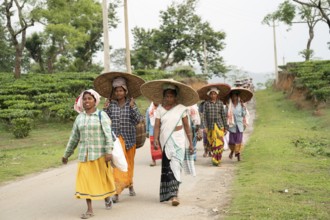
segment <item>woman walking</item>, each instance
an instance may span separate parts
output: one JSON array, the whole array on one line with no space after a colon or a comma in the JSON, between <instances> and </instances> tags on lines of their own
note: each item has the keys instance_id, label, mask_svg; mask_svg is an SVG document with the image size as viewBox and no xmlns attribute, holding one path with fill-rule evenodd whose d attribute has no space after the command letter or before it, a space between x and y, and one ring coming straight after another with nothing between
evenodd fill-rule
<instances>
[{"instance_id":1,"label":"woman walking","mask_svg":"<svg viewBox=\"0 0 330 220\"><path fill-rule=\"evenodd\" d=\"M193 156L192 134L189 125L187 107L195 104L198 100L198 95L191 87L173 80L156 80L145 83L141 87L141 91L144 96L157 103L163 103L157 109L154 134L154 143L155 149L162 147L163 149L161 175L160 192L160 202L171 201L172 205L176 206L180 204L178 197L179 184L181 183L181 171L183 167L186 172L195 175Z\"/></svg>"},{"instance_id":2,"label":"woman walking","mask_svg":"<svg viewBox=\"0 0 330 220\"><path fill-rule=\"evenodd\" d=\"M100 111L96 108L100 100L100 95L92 89L90 89L83 92L77 99L75 105L75 109L79 114L74 123L70 138L67 145L62 161L63 164L67 164L69 157L73 154L75 149L79 144L79 148L78 161L79 159L76 181L76 190L75 197L79 199L86 199L87 207L87 211L81 215L82 220L94 216L92 204L92 200L98 200L105 199L105 204L107 209L112 208L112 202L111 197L116 193L113 173L113 169L109 163L112 159L112 154L113 145L110 124L110 120L106 113Z\"/></svg>"},{"instance_id":3,"label":"woman walking","mask_svg":"<svg viewBox=\"0 0 330 220\"><path fill-rule=\"evenodd\" d=\"M151 153L152 161L150 164L150 166L156 166L156 160L158 160L162 158L162 152L161 148L159 148L156 150L155 151L154 144L154 130L156 115L156 110L159 105L154 103L152 101L146 112L146 128L147 138L149 138L150 142L150 149Z\"/></svg>"},{"instance_id":4,"label":"woman walking","mask_svg":"<svg viewBox=\"0 0 330 220\"><path fill-rule=\"evenodd\" d=\"M97 77L94 81L94 86L101 95L108 98L108 103L105 104L104 111L107 113L111 120L111 128L112 130L120 141L128 164L128 171L124 172L114 167L114 174L117 192L114 198L114 202L119 202L119 196L125 188L129 188L129 195L135 197L136 193L133 186L134 166L134 161L136 150L136 125L143 120L143 116L140 113L134 99L135 98L141 95L140 87L144 82L144 80L132 74L119 72L108 72L110 73L105 73Z\"/></svg>"},{"instance_id":5,"label":"woman walking","mask_svg":"<svg viewBox=\"0 0 330 220\"><path fill-rule=\"evenodd\" d=\"M230 97L228 106L227 117L229 127L228 132L229 130L229 143L228 143L230 150L229 158L232 159L234 154L238 161L242 160L241 159L241 151L243 147L242 143L243 141L243 132L248 124L248 111L246 107L245 102L249 101L252 98L253 94L250 90L242 88L232 88L229 97Z\"/></svg>"},{"instance_id":6,"label":"woman walking","mask_svg":"<svg viewBox=\"0 0 330 220\"><path fill-rule=\"evenodd\" d=\"M219 166L222 158L222 154L224 149L224 136L228 129L226 114L224 110L224 105L220 99L226 96L230 91L230 86L226 84L213 84L202 87L198 90L199 96L205 100L206 100L203 107L203 126L207 135L207 139L212 152L212 164L215 166Z\"/></svg>"}]
</instances>

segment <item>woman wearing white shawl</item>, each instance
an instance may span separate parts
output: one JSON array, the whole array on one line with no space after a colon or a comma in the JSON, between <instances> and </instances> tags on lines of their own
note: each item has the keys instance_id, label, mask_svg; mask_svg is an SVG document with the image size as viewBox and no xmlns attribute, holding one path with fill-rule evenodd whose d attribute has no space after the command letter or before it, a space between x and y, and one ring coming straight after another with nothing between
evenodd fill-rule
<instances>
[{"instance_id":1,"label":"woman wearing white shawl","mask_svg":"<svg viewBox=\"0 0 330 220\"><path fill-rule=\"evenodd\" d=\"M187 108L181 104L177 104L176 100L178 93L178 89L175 85L168 84L163 87L163 104L157 108L157 112L155 124L154 137L154 141L155 149L161 146L163 147L162 167L160 191L160 202L171 200L173 206L179 205L178 194L179 185L181 182L181 168L182 168L185 156L185 151L186 145L188 145L189 153L193 154L194 151L192 143L192 136L189 125Z\"/></svg>"}]
</instances>

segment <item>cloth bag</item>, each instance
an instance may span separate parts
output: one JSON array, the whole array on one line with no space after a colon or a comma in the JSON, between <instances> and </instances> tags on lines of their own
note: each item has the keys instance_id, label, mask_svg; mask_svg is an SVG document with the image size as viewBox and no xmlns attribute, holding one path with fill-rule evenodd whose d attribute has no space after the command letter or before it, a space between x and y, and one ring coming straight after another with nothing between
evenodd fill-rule
<instances>
[{"instance_id":1,"label":"cloth bag","mask_svg":"<svg viewBox=\"0 0 330 220\"><path fill-rule=\"evenodd\" d=\"M146 125L145 120L143 120L139 122L136 126L136 149L140 148L145 145L144 144L146 139Z\"/></svg>"},{"instance_id":2,"label":"cloth bag","mask_svg":"<svg viewBox=\"0 0 330 220\"><path fill-rule=\"evenodd\" d=\"M128 166L123 150L122 146L119 139L115 135L113 131L112 133L115 139L114 144L113 142L114 146L112 153L112 157L113 163L115 166L115 167L124 172L127 172L128 170Z\"/></svg>"}]
</instances>

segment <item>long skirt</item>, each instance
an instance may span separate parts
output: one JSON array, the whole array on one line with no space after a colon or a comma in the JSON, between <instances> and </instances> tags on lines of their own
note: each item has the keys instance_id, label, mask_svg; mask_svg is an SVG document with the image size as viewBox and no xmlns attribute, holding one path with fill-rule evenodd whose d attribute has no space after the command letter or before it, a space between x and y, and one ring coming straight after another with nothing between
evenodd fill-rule
<instances>
[{"instance_id":1,"label":"long skirt","mask_svg":"<svg viewBox=\"0 0 330 220\"><path fill-rule=\"evenodd\" d=\"M162 159L162 152L161 147L157 147L159 148L156 150L154 148L154 136L151 136L149 137L150 141L150 147L152 160L155 161L159 159Z\"/></svg>"},{"instance_id":2,"label":"long skirt","mask_svg":"<svg viewBox=\"0 0 330 220\"><path fill-rule=\"evenodd\" d=\"M78 163L78 167L76 181L76 190L75 197L79 199L83 199L100 200L110 196L113 196L116 192L115 187L115 183L113 173L113 169L109 162L105 163L105 157L103 156L98 159L93 161L81 162Z\"/></svg>"},{"instance_id":3,"label":"long skirt","mask_svg":"<svg viewBox=\"0 0 330 220\"><path fill-rule=\"evenodd\" d=\"M136 151L136 147L135 145L131 148L128 150L126 149L124 140L122 136L117 137L119 138L126 160L128 164L128 171L126 172L124 172L118 169L119 168L114 168L114 175L116 188L117 194L119 194L126 188L133 186L134 165L134 160Z\"/></svg>"},{"instance_id":4,"label":"long skirt","mask_svg":"<svg viewBox=\"0 0 330 220\"><path fill-rule=\"evenodd\" d=\"M231 151L235 153L235 155L240 154L240 151L241 153L243 147L242 143L243 139L243 132L239 132L238 127L236 130L236 133L230 132L229 135L229 142L228 144Z\"/></svg>"},{"instance_id":5,"label":"long skirt","mask_svg":"<svg viewBox=\"0 0 330 220\"><path fill-rule=\"evenodd\" d=\"M160 202L169 201L171 198L179 196L178 195L178 191L180 182L176 180L175 176L174 175L170 166L170 160L166 157L165 150L163 150L162 159L161 175L160 192Z\"/></svg>"},{"instance_id":6,"label":"long skirt","mask_svg":"<svg viewBox=\"0 0 330 220\"><path fill-rule=\"evenodd\" d=\"M217 124L214 124L214 128L213 130L209 130L207 136L208 142L211 147L212 153L212 163L214 166L218 166L220 163L222 158L222 154L224 150L224 129L222 129L218 128Z\"/></svg>"}]
</instances>

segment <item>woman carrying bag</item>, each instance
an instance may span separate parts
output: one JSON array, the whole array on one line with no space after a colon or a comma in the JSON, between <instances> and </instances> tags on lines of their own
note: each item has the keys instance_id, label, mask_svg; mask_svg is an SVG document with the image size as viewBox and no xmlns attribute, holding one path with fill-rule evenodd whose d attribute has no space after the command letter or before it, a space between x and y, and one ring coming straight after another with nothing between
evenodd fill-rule
<instances>
[{"instance_id":1,"label":"woman carrying bag","mask_svg":"<svg viewBox=\"0 0 330 220\"><path fill-rule=\"evenodd\" d=\"M99 103L100 99L100 95L95 91L90 89L83 92L77 99L74 108L79 114L76 118L62 161L63 164L67 164L69 157L73 154L78 145L79 147L78 161L79 159L76 181L76 190L75 197L79 199L86 199L87 207L87 211L81 215L82 220L94 216L92 204L92 200L100 200L104 199L106 208L109 209L112 207L112 202L111 197L116 193L114 180L113 169L110 164L112 157L113 142L112 140L110 124L110 120L106 113L98 110L96 107ZM102 116L102 121L98 118Z\"/></svg>"}]
</instances>

